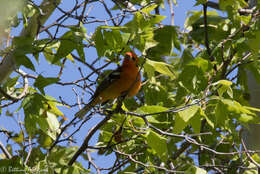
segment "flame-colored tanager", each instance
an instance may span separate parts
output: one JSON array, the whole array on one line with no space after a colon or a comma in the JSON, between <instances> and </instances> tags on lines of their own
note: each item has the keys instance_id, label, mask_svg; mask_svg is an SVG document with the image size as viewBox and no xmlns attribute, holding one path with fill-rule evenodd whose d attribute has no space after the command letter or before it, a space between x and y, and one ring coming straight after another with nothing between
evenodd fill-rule
<instances>
[{"instance_id":1,"label":"flame-colored tanager","mask_svg":"<svg viewBox=\"0 0 260 174\"><path fill-rule=\"evenodd\" d=\"M141 77L140 72L138 66L138 58L136 54L132 52L126 52L122 65L108 75L100 84L97 88L94 94L91 98L89 103L85 106L80 111L76 113L75 117L82 117L93 107L98 104L103 104L124 94L127 94L128 97L132 97L136 95L140 89L141 87Z\"/></svg>"}]
</instances>

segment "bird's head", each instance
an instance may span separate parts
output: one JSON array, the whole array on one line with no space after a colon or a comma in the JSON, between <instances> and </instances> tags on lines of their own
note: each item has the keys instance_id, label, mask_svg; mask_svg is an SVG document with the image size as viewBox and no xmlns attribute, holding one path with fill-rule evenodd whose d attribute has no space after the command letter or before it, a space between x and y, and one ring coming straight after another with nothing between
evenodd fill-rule
<instances>
[{"instance_id":1,"label":"bird's head","mask_svg":"<svg viewBox=\"0 0 260 174\"><path fill-rule=\"evenodd\" d=\"M123 63L123 66L134 66L138 67L138 59L137 55L133 52L126 52L125 55Z\"/></svg>"}]
</instances>

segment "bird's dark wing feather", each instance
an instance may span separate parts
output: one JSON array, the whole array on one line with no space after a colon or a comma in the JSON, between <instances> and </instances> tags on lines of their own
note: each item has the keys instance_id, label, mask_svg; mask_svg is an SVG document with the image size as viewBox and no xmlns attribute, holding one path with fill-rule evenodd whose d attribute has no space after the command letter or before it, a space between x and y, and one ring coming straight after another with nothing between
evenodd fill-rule
<instances>
[{"instance_id":1,"label":"bird's dark wing feather","mask_svg":"<svg viewBox=\"0 0 260 174\"><path fill-rule=\"evenodd\" d=\"M100 84L97 88L93 96L92 95L92 99L96 97L100 94L101 91L103 91L111 85L112 83L120 78L120 75L122 71L122 69L123 68L119 67L118 68L107 75Z\"/></svg>"}]
</instances>

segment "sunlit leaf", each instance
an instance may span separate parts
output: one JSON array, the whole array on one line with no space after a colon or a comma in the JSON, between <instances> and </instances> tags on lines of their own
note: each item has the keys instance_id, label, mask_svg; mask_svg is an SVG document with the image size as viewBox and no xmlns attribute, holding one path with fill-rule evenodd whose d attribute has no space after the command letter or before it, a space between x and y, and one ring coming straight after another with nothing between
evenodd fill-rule
<instances>
[{"instance_id":1,"label":"sunlit leaf","mask_svg":"<svg viewBox=\"0 0 260 174\"><path fill-rule=\"evenodd\" d=\"M169 64L163 63L165 62L160 62L154 61L147 59L146 61L146 65L147 64L151 66L155 69L155 71L159 72L163 74L171 77L174 78L175 76L170 69L171 68L173 67Z\"/></svg>"},{"instance_id":2,"label":"sunlit leaf","mask_svg":"<svg viewBox=\"0 0 260 174\"><path fill-rule=\"evenodd\" d=\"M175 123L174 127L173 132L177 134L182 132L181 131L189 124L189 122L192 118L193 117L195 116L199 108L199 106L195 105L190 107L189 107L186 109L182 111L178 112L178 114L177 114L175 119ZM193 122L193 124L198 122L198 119L194 119ZM195 129L197 130L197 127L195 126L196 128Z\"/></svg>"},{"instance_id":3,"label":"sunlit leaf","mask_svg":"<svg viewBox=\"0 0 260 174\"><path fill-rule=\"evenodd\" d=\"M216 85L218 89L218 92L219 96L222 96L226 91L228 95L232 98L233 98L233 92L231 86L233 83L231 81L225 80L221 80L217 82L212 85Z\"/></svg>"},{"instance_id":4,"label":"sunlit leaf","mask_svg":"<svg viewBox=\"0 0 260 174\"><path fill-rule=\"evenodd\" d=\"M167 157L167 152L168 154L167 145L167 139L156 133L150 130L147 135L147 142L150 147L160 156L161 160L165 161L166 163Z\"/></svg>"},{"instance_id":5,"label":"sunlit leaf","mask_svg":"<svg viewBox=\"0 0 260 174\"><path fill-rule=\"evenodd\" d=\"M185 174L207 174L207 171L203 169L196 166L192 166L188 168L189 169L185 171Z\"/></svg>"}]
</instances>

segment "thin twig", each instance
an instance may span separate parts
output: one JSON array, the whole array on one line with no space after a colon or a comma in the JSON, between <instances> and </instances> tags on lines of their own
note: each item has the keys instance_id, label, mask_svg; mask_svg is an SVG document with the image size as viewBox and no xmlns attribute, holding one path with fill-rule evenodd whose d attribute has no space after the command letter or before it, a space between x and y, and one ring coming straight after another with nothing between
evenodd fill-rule
<instances>
[{"instance_id":1,"label":"thin twig","mask_svg":"<svg viewBox=\"0 0 260 174\"><path fill-rule=\"evenodd\" d=\"M91 129L90 130L87 135L83 143L79 149L74 155L71 159L68 164L70 166L76 161L80 154L86 150L88 146L89 142L89 141L91 138L95 133L98 129L99 129L111 118L112 114L110 114L108 115L94 127Z\"/></svg>"},{"instance_id":2,"label":"thin twig","mask_svg":"<svg viewBox=\"0 0 260 174\"><path fill-rule=\"evenodd\" d=\"M210 60L213 61L214 61L213 55L212 57L211 54L211 50L209 44L208 32L207 17L207 4L203 4L203 12L204 18L203 16L204 26L204 35L205 39L204 40L208 55L210 56Z\"/></svg>"},{"instance_id":3,"label":"thin twig","mask_svg":"<svg viewBox=\"0 0 260 174\"><path fill-rule=\"evenodd\" d=\"M174 23L174 15L173 4L172 0L168 0L169 8L170 8L171 18L171 24L173 27Z\"/></svg>"},{"instance_id":4,"label":"thin twig","mask_svg":"<svg viewBox=\"0 0 260 174\"><path fill-rule=\"evenodd\" d=\"M240 139L242 146L245 151L245 153L248 158L258 169L258 174L260 171L260 164L259 164L253 159L249 153L248 149L247 148L241 135L243 130L244 129L241 129L240 134Z\"/></svg>"},{"instance_id":5,"label":"thin twig","mask_svg":"<svg viewBox=\"0 0 260 174\"><path fill-rule=\"evenodd\" d=\"M181 146L179 150L178 148L178 151L175 152L171 158L172 160L176 160L179 156L189 148L191 144L189 142L185 141Z\"/></svg>"},{"instance_id":6,"label":"thin twig","mask_svg":"<svg viewBox=\"0 0 260 174\"><path fill-rule=\"evenodd\" d=\"M25 97L28 91L29 86L29 82L27 77L26 76L27 74L23 71L20 69L16 71L18 72L17 73L21 74L23 78L24 83L23 90L17 97L15 97L6 93L1 87L0 89L0 93L5 97L8 99L14 101L12 102L16 102Z\"/></svg>"},{"instance_id":7,"label":"thin twig","mask_svg":"<svg viewBox=\"0 0 260 174\"><path fill-rule=\"evenodd\" d=\"M6 158L11 159L12 157L12 156L5 147L0 140L0 148L4 154L5 154Z\"/></svg>"},{"instance_id":8,"label":"thin twig","mask_svg":"<svg viewBox=\"0 0 260 174\"><path fill-rule=\"evenodd\" d=\"M171 170L164 167L152 165L149 165L140 161L136 160L133 156L135 156L135 154L129 154L122 152L118 150L115 150L113 151L121 155L125 156L133 162L140 165L145 167L146 168L154 168L165 171L165 172L176 173L186 173L182 171Z\"/></svg>"},{"instance_id":9,"label":"thin twig","mask_svg":"<svg viewBox=\"0 0 260 174\"><path fill-rule=\"evenodd\" d=\"M89 163L96 169L97 174L100 174L101 173L100 168L96 165L92 159L90 152L91 151L87 151L87 155Z\"/></svg>"},{"instance_id":10,"label":"thin twig","mask_svg":"<svg viewBox=\"0 0 260 174\"><path fill-rule=\"evenodd\" d=\"M28 141L29 145L29 150L27 154L26 158L24 162L24 165L26 165L30 157L32 150L31 138L29 137Z\"/></svg>"}]
</instances>

